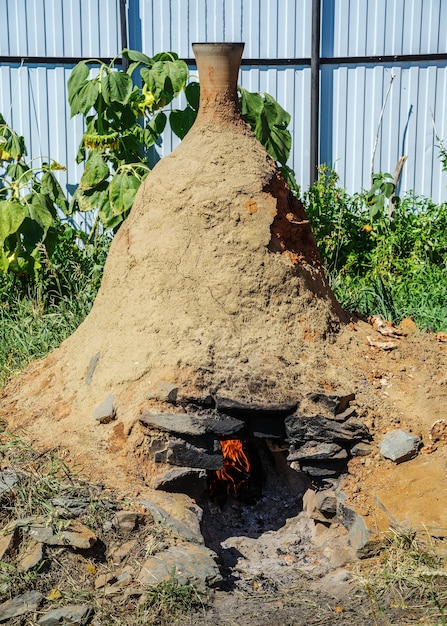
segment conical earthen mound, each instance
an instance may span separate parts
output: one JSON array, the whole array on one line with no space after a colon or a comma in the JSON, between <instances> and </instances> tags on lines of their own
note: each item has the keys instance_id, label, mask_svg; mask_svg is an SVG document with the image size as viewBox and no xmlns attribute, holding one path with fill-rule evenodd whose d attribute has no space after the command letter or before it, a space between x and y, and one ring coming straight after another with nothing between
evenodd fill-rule
<instances>
[{"instance_id":1,"label":"conical earthen mound","mask_svg":"<svg viewBox=\"0 0 447 626\"><path fill-rule=\"evenodd\" d=\"M93 447L115 451L124 446L142 410L154 404L154 391L162 380L175 384L185 396L218 393L246 401L281 403L296 397L297 389L310 384L305 369L310 343L329 342L344 318L326 282L308 220L300 203L291 193L272 160L236 111L232 99L207 96L206 91L197 123L178 148L155 167L140 190L131 213L112 244L100 291L88 318L62 346L32 370L33 382L24 397L11 400L16 409L14 421L32 430L46 431L45 422L59 444L61 431L71 442L89 439ZM104 432L100 436L91 411L111 393L118 417L104 444ZM316 358L315 367L323 366Z\"/></svg>"}]
</instances>

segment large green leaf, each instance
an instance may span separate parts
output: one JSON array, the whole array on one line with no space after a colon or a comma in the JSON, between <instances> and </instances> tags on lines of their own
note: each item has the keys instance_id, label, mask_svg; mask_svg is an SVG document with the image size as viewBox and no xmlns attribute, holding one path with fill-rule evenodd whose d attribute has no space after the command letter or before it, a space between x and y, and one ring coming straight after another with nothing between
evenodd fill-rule
<instances>
[{"instance_id":1,"label":"large green leaf","mask_svg":"<svg viewBox=\"0 0 447 626\"><path fill-rule=\"evenodd\" d=\"M83 115L87 115L94 106L98 98L100 91L99 84L99 80L93 78L92 80L85 82L81 88L78 94L78 100L77 104L78 108L78 113L82 113ZM72 117L74 114L72 111Z\"/></svg>"},{"instance_id":2,"label":"large green leaf","mask_svg":"<svg viewBox=\"0 0 447 626\"><path fill-rule=\"evenodd\" d=\"M48 195L55 204L66 214L68 213L68 202L66 197L60 185L55 176L51 170L46 170L42 177L41 182L41 192Z\"/></svg>"},{"instance_id":3,"label":"large green leaf","mask_svg":"<svg viewBox=\"0 0 447 626\"><path fill-rule=\"evenodd\" d=\"M153 73L156 83L161 86L166 84L166 79L169 78L173 89L174 95L178 95L185 87L188 76L188 68L185 62L178 59L174 61L158 61L154 63L150 71Z\"/></svg>"},{"instance_id":4,"label":"large green leaf","mask_svg":"<svg viewBox=\"0 0 447 626\"><path fill-rule=\"evenodd\" d=\"M247 122L254 128L262 112L264 104L262 96L258 93L253 93L249 92L244 88L239 86L239 101L242 115Z\"/></svg>"},{"instance_id":5,"label":"large green leaf","mask_svg":"<svg viewBox=\"0 0 447 626\"><path fill-rule=\"evenodd\" d=\"M290 116L276 101L273 97L268 94L251 93L239 86L241 110L243 118L249 123L258 139L264 146L271 156L282 165L285 165L289 157L292 142L290 132L286 129L290 121Z\"/></svg>"},{"instance_id":6,"label":"large green leaf","mask_svg":"<svg viewBox=\"0 0 447 626\"><path fill-rule=\"evenodd\" d=\"M102 210L105 204L109 204L108 186L109 187L108 182L103 182L93 190L82 190L79 186L74 195L71 207L71 211L76 210L83 212L94 210Z\"/></svg>"},{"instance_id":7,"label":"large green leaf","mask_svg":"<svg viewBox=\"0 0 447 626\"><path fill-rule=\"evenodd\" d=\"M190 107L196 111L198 111L199 107L200 95L200 82L190 82L185 88L185 93L187 102L190 106Z\"/></svg>"},{"instance_id":8,"label":"large green leaf","mask_svg":"<svg viewBox=\"0 0 447 626\"><path fill-rule=\"evenodd\" d=\"M15 181L20 181L20 185L26 183L34 178L34 173L24 161L20 161L18 162L9 164L6 171L8 176Z\"/></svg>"},{"instance_id":9,"label":"large green leaf","mask_svg":"<svg viewBox=\"0 0 447 626\"><path fill-rule=\"evenodd\" d=\"M197 111L188 106L183 110L173 110L170 114L170 123L172 131L181 139L183 139L193 125L195 120L197 116Z\"/></svg>"},{"instance_id":10,"label":"large green leaf","mask_svg":"<svg viewBox=\"0 0 447 626\"><path fill-rule=\"evenodd\" d=\"M170 51L168 52L162 52L158 53L154 56L152 60L153 62L164 61L175 61L179 58L177 53Z\"/></svg>"},{"instance_id":11,"label":"large green leaf","mask_svg":"<svg viewBox=\"0 0 447 626\"><path fill-rule=\"evenodd\" d=\"M132 88L133 86L131 77L126 73L118 71L112 71L108 72L104 72L101 81L102 94L107 105L116 102L121 104L125 104L127 103L132 92Z\"/></svg>"},{"instance_id":12,"label":"large green leaf","mask_svg":"<svg viewBox=\"0 0 447 626\"><path fill-rule=\"evenodd\" d=\"M67 87L68 85L68 100L70 105L72 117L81 112L79 105L79 94L80 88L84 85L89 74L89 69L85 61L80 61L73 69L68 80Z\"/></svg>"},{"instance_id":13,"label":"large green leaf","mask_svg":"<svg viewBox=\"0 0 447 626\"><path fill-rule=\"evenodd\" d=\"M151 146L157 142L164 130L167 122L167 117L165 113L161 111L156 114L150 121L146 126L144 130L144 144L147 148Z\"/></svg>"},{"instance_id":14,"label":"large green leaf","mask_svg":"<svg viewBox=\"0 0 447 626\"><path fill-rule=\"evenodd\" d=\"M135 196L141 184L141 180L129 172L122 172L114 175L109 184L109 196L111 208L114 215L119 215L130 210L134 201Z\"/></svg>"},{"instance_id":15,"label":"large green leaf","mask_svg":"<svg viewBox=\"0 0 447 626\"><path fill-rule=\"evenodd\" d=\"M135 50L125 49L122 52L123 57L131 61L144 64L150 66L152 63L152 59L140 52Z\"/></svg>"},{"instance_id":16,"label":"large green leaf","mask_svg":"<svg viewBox=\"0 0 447 626\"><path fill-rule=\"evenodd\" d=\"M9 137L6 142L2 146L2 150L10 154L12 158L19 161L25 152L25 148L24 137L20 136L15 133L11 133Z\"/></svg>"},{"instance_id":17,"label":"large green leaf","mask_svg":"<svg viewBox=\"0 0 447 626\"><path fill-rule=\"evenodd\" d=\"M107 179L110 173L107 164L99 152L95 150L92 150L86 162L84 171L81 177L80 183L80 187L83 191L95 188L101 183Z\"/></svg>"},{"instance_id":18,"label":"large green leaf","mask_svg":"<svg viewBox=\"0 0 447 626\"><path fill-rule=\"evenodd\" d=\"M175 60L158 60L149 68L143 68L140 73L144 82L160 106L164 106L167 104L184 89L188 75L188 68L185 62L177 59Z\"/></svg>"},{"instance_id":19,"label":"large green leaf","mask_svg":"<svg viewBox=\"0 0 447 626\"><path fill-rule=\"evenodd\" d=\"M18 231L23 221L27 215L27 210L18 200L13 199L11 200L6 200L0 201L0 241L2 245L6 238Z\"/></svg>"},{"instance_id":20,"label":"large green leaf","mask_svg":"<svg viewBox=\"0 0 447 626\"><path fill-rule=\"evenodd\" d=\"M56 215L55 210L49 196L42 193L38 193L34 192L28 196L30 200L27 205L27 209L29 217L40 226L45 235L49 227L53 225Z\"/></svg>"}]
</instances>

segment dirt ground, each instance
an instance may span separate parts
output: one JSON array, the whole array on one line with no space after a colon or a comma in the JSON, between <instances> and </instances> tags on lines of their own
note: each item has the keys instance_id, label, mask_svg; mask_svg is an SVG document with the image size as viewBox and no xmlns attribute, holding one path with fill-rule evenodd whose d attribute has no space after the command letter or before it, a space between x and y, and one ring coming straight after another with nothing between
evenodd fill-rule
<instances>
[{"instance_id":1,"label":"dirt ground","mask_svg":"<svg viewBox=\"0 0 447 626\"><path fill-rule=\"evenodd\" d=\"M326 356L331 362L326 379L320 377L320 389L334 391L334 380L344 371L344 388L355 390L358 416L368 425L373 436L372 451L368 456L352 459L349 464L349 473L342 485L349 506L361 513L371 529L386 532L391 525L420 530L434 537L445 538L447 534L447 444L444 422L447 418L447 346L443 336L420 332L409 319L402 324L398 338L383 336L367 321L355 320L343 331L338 340L326 346ZM215 546L208 536L208 544L221 555L221 566L226 574L223 588L210 593L203 603L182 619L184 623L201 626L246 624L250 626L272 625L349 624L379 625L440 624L439 618L430 617L423 609L409 609L385 598L380 609L359 586L359 568L349 549L346 530L339 524L318 538L297 510L284 513L280 521L276 512L281 502L270 502L265 505L277 522L257 534L246 531L254 526L245 519L242 532L226 530ZM78 467L81 461L84 475L102 481L117 492L118 497L149 496L151 492L140 475L137 481L130 479L138 475L133 467L126 470L124 461L115 473L110 473L110 448L98 446L93 457L91 441L63 440L64 431L58 432L59 420L43 433L41 424L49 422L40 416L37 430L28 423L18 427L18 431L38 448L58 450L66 461ZM380 456L377 446L386 431L401 428L421 437L424 445L416 458L398 465ZM40 381L41 373L37 362L9 384L1 393L1 417L11 418L9 399L13 398L16 411L20 394L32 402L33 379ZM309 338L308 345L309 360L322 358L321 347L315 350L315 339ZM231 501L227 506L233 519L241 514L241 505ZM361 567L374 567L378 557L361 562ZM384 349L384 341L396 344L393 350ZM225 523L225 511L216 513ZM212 514L206 523L215 524ZM437 421L437 431L432 428Z\"/></svg>"}]
</instances>

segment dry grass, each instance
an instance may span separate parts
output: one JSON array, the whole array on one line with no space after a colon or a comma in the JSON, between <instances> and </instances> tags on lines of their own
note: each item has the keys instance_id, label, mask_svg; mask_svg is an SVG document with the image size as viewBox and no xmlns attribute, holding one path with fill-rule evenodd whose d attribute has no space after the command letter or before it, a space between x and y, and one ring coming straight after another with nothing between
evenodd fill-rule
<instances>
[{"instance_id":1,"label":"dry grass","mask_svg":"<svg viewBox=\"0 0 447 626\"><path fill-rule=\"evenodd\" d=\"M382 553L375 559L361 563L355 573L358 582L367 594L370 604L372 616L376 625L423 624L438 626L447 626L447 548L445 542L436 540L427 533L421 533L401 527L397 530L392 529L386 539L386 546Z\"/></svg>"}]
</instances>

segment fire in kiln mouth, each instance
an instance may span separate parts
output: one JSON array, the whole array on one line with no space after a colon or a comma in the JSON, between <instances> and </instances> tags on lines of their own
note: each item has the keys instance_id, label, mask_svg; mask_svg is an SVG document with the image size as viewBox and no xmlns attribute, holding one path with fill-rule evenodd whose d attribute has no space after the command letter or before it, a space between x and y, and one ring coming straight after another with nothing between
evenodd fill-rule
<instances>
[{"instance_id":1,"label":"fire in kiln mouth","mask_svg":"<svg viewBox=\"0 0 447 626\"><path fill-rule=\"evenodd\" d=\"M254 450L246 441L238 439L219 439L223 456L223 465L221 469L208 471L207 476L208 493L210 497L216 504L223 506L229 495L236 497L246 502L254 502L261 496L254 493L253 487L256 462L253 463Z\"/></svg>"}]
</instances>

